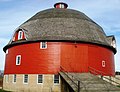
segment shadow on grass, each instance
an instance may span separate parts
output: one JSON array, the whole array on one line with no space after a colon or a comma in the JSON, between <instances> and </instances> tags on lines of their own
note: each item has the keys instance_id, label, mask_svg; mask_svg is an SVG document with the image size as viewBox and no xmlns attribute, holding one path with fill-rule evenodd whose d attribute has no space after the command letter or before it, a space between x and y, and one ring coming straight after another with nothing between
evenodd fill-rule
<instances>
[{"instance_id":1,"label":"shadow on grass","mask_svg":"<svg viewBox=\"0 0 120 92\"><path fill-rule=\"evenodd\" d=\"M12 91L7 91L0 89L0 92L10 92Z\"/></svg>"},{"instance_id":2,"label":"shadow on grass","mask_svg":"<svg viewBox=\"0 0 120 92\"><path fill-rule=\"evenodd\" d=\"M120 85L116 86L120 88Z\"/></svg>"}]
</instances>

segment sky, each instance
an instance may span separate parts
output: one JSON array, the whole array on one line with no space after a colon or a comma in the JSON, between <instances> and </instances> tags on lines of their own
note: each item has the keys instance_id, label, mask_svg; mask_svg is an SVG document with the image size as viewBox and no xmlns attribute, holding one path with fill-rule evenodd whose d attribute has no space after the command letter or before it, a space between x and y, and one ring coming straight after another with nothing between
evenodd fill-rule
<instances>
[{"instance_id":1,"label":"sky","mask_svg":"<svg viewBox=\"0 0 120 92\"><path fill-rule=\"evenodd\" d=\"M2 70L4 69L5 57L5 53L3 52L3 48L9 41L12 37L13 33L15 30L17 28L23 23L38 12L49 8L53 8L53 5L58 2L64 2L68 4L68 8L73 9L80 11L84 13L88 16L94 21L102 27L105 32L107 36L112 35L114 35L116 39L117 45L117 53L115 56L115 69L116 71L120 71L120 0L0 0L0 70Z\"/></svg>"}]
</instances>

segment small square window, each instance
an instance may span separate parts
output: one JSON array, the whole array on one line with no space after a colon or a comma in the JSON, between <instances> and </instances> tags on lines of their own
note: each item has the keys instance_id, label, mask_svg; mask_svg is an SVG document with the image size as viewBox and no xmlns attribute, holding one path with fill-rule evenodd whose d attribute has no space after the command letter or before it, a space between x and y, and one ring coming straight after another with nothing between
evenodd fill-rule
<instances>
[{"instance_id":1,"label":"small square window","mask_svg":"<svg viewBox=\"0 0 120 92\"><path fill-rule=\"evenodd\" d=\"M59 75L57 74L58 75L54 75L54 84L59 84Z\"/></svg>"},{"instance_id":2,"label":"small square window","mask_svg":"<svg viewBox=\"0 0 120 92\"><path fill-rule=\"evenodd\" d=\"M24 84L28 84L28 75L26 73L24 76L24 81L23 79Z\"/></svg>"},{"instance_id":3,"label":"small square window","mask_svg":"<svg viewBox=\"0 0 120 92\"><path fill-rule=\"evenodd\" d=\"M39 84L43 83L43 75L37 75L37 83Z\"/></svg>"},{"instance_id":4,"label":"small square window","mask_svg":"<svg viewBox=\"0 0 120 92\"><path fill-rule=\"evenodd\" d=\"M20 65L21 63L21 55L17 55L16 58L16 65Z\"/></svg>"},{"instance_id":5,"label":"small square window","mask_svg":"<svg viewBox=\"0 0 120 92\"><path fill-rule=\"evenodd\" d=\"M47 47L47 42L41 42L40 45L41 50L42 49L46 49Z\"/></svg>"},{"instance_id":6,"label":"small square window","mask_svg":"<svg viewBox=\"0 0 120 92\"><path fill-rule=\"evenodd\" d=\"M16 83L16 74L14 74L13 77L13 83Z\"/></svg>"},{"instance_id":7,"label":"small square window","mask_svg":"<svg viewBox=\"0 0 120 92\"><path fill-rule=\"evenodd\" d=\"M22 39L23 37L23 33L24 32L20 31L18 33L18 40Z\"/></svg>"}]
</instances>

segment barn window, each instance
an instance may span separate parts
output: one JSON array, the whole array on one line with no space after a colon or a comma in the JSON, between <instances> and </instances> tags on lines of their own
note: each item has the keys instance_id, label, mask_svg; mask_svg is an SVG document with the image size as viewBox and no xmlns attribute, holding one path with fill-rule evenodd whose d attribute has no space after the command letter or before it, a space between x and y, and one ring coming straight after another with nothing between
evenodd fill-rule
<instances>
[{"instance_id":1,"label":"barn window","mask_svg":"<svg viewBox=\"0 0 120 92\"><path fill-rule=\"evenodd\" d=\"M37 75L37 83L39 84L43 83L43 75Z\"/></svg>"},{"instance_id":2,"label":"barn window","mask_svg":"<svg viewBox=\"0 0 120 92\"><path fill-rule=\"evenodd\" d=\"M47 47L47 42L41 42L40 45L41 50L42 49L46 49Z\"/></svg>"},{"instance_id":3,"label":"barn window","mask_svg":"<svg viewBox=\"0 0 120 92\"><path fill-rule=\"evenodd\" d=\"M20 31L18 33L18 40L22 39L23 37L23 33L24 32Z\"/></svg>"},{"instance_id":4,"label":"barn window","mask_svg":"<svg viewBox=\"0 0 120 92\"><path fill-rule=\"evenodd\" d=\"M102 61L102 67L105 67L106 66L105 61Z\"/></svg>"},{"instance_id":5,"label":"barn window","mask_svg":"<svg viewBox=\"0 0 120 92\"><path fill-rule=\"evenodd\" d=\"M16 58L16 65L20 65L21 63L21 55L17 55Z\"/></svg>"},{"instance_id":6,"label":"barn window","mask_svg":"<svg viewBox=\"0 0 120 92\"><path fill-rule=\"evenodd\" d=\"M23 82L24 84L28 84L28 75L26 73L24 76Z\"/></svg>"},{"instance_id":7,"label":"barn window","mask_svg":"<svg viewBox=\"0 0 120 92\"><path fill-rule=\"evenodd\" d=\"M59 75L57 74L55 75L54 76L54 84L59 84Z\"/></svg>"},{"instance_id":8,"label":"barn window","mask_svg":"<svg viewBox=\"0 0 120 92\"><path fill-rule=\"evenodd\" d=\"M16 74L14 74L13 77L13 83L16 83Z\"/></svg>"}]
</instances>

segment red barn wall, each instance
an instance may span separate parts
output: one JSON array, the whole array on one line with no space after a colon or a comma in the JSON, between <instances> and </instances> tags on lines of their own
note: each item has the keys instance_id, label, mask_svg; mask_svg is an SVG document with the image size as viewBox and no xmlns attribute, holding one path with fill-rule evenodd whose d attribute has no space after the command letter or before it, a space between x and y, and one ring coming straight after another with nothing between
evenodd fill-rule
<instances>
[{"instance_id":1,"label":"red barn wall","mask_svg":"<svg viewBox=\"0 0 120 92\"><path fill-rule=\"evenodd\" d=\"M114 62L114 55L112 51L106 48L95 45L85 44L79 43L61 42L47 42L47 49L40 49L40 42L36 42L38 43L25 44L11 47L10 49L9 47L8 54L6 55L5 74L45 74L51 74L58 73L60 70L60 66L62 66L66 71L71 72L88 72L89 70L88 66L89 67L91 67L97 70L101 71L105 73L104 75L114 75L115 71ZM22 56L21 65L16 66L16 57L17 55L21 55ZM103 59L106 63L106 67L102 67L102 61Z\"/></svg>"},{"instance_id":2,"label":"red barn wall","mask_svg":"<svg viewBox=\"0 0 120 92\"><path fill-rule=\"evenodd\" d=\"M60 46L59 44L61 43L49 43L48 48L46 49L40 49L40 44L39 42L37 43L29 44L25 44L17 46L11 47L8 51L8 55L6 57L5 74L37 74L42 73L40 74L45 73L53 73L58 72L60 64L59 58L61 57L59 57L60 51ZM21 55L21 65L16 65L16 57L17 55Z\"/></svg>"},{"instance_id":3,"label":"red barn wall","mask_svg":"<svg viewBox=\"0 0 120 92\"><path fill-rule=\"evenodd\" d=\"M70 72L88 72L88 46L85 44L79 44L71 43L73 44L69 43L62 43L61 46L61 66L66 70Z\"/></svg>"},{"instance_id":4,"label":"red barn wall","mask_svg":"<svg viewBox=\"0 0 120 92\"><path fill-rule=\"evenodd\" d=\"M115 71L114 58L114 53L111 51L105 48L94 46L90 45L88 49L88 51L89 55L88 53L89 61L89 67L93 68L97 70L100 70L98 72L96 70L96 73L101 73L99 72L102 71L100 72L104 75L108 74L111 75L115 75ZM102 61L105 61L105 67L102 67Z\"/></svg>"}]
</instances>

